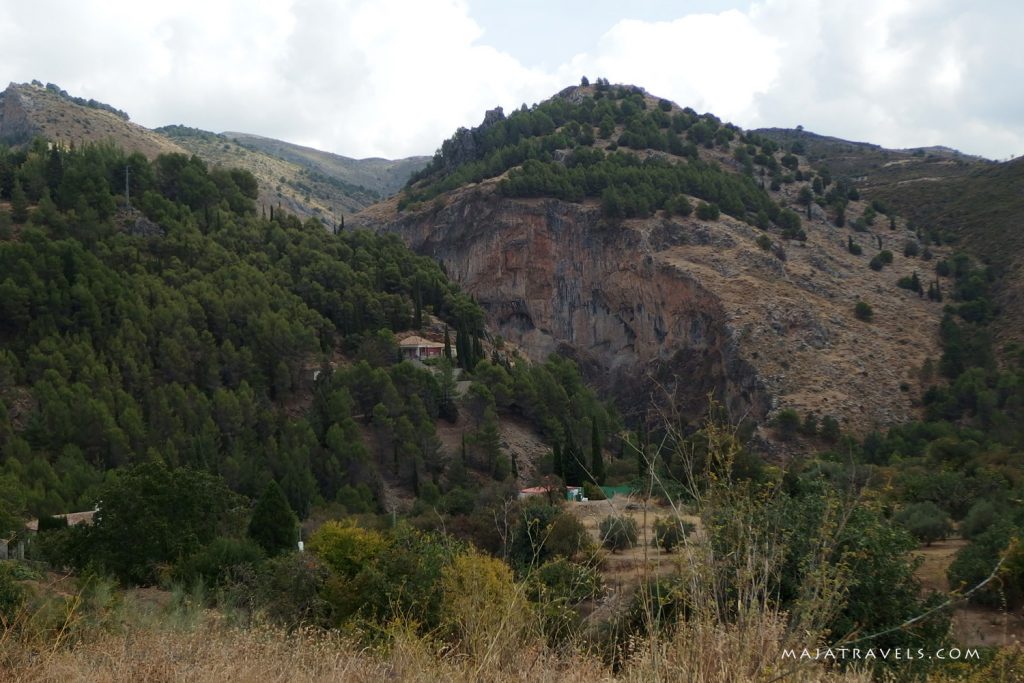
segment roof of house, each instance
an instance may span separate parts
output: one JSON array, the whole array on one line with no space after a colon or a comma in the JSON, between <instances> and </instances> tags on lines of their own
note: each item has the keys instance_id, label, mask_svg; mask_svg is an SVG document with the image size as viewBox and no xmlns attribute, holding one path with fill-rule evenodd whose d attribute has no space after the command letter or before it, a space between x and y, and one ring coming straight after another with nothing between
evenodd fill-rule
<instances>
[{"instance_id":1,"label":"roof of house","mask_svg":"<svg viewBox=\"0 0 1024 683\"><path fill-rule=\"evenodd\" d=\"M400 341L398 345L402 348L426 347L433 348L440 348L445 345L442 343L433 341L417 336L410 336Z\"/></svg>"},{"instance_id":2,"label":"roof of house","mask_svg":"<svg viewBox=\"0 0 1024 683\"><path fill-rule=\"evenodd\" d=\"M558 487L554 486L537 486L520 489L520 494L544 494L550 491L556 491Z\"/></svg>"},{"instance_id":3,"label":"roof of house","mask_svg":"<svg viewBox=\"0 0 1024 683\"><path fill-rule=\"evenodd\" d=\"M69 526L74 526L82 524L91 524L95 515L97 510L84 511L54 515L57 518L66 518ZM25 524L27 530L38 532L39 519L33 519Z\"/></svg>"}]
</instances>

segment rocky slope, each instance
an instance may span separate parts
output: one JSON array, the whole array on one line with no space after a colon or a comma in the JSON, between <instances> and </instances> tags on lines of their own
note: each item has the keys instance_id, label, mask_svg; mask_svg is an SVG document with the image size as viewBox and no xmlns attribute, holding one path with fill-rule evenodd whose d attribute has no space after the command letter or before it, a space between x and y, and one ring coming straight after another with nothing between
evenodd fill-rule
<instances>
[{"instance_id":1,"label":"rocky slope","mask_svg":"<svg viewBox=\"0 0 1024 683\"><path fill-rule=\"evenodd\" d=\"M80 103L55 86L46 87L36 82L32 84L10 84L0 95L0 141L10 144L21 144L39 135L59 143L79 145L92 142L112 142L126 150L140 152L151 159L162 153L185 153L184 149L165 137L129 121L110 107L97 103L91 106Z\"/></svg>"},{"instance_id":2,"label":"rocky slope","mask_svg":"<svg viewBox=\"0 0 1024 683\"><path fill-rule=\"evenodd\" d=\"M405 183L411 174L427 162L422 156L393 161L381 159L355 160L273 139L241 133L215 133L178 125L156 129L176 144L210 163L242 168L251 171L258 180L260 191L259 202L266 207L276 206L304 218L315 215L331 227L341 222L343 218L390 195Z\"/></svg>"},{"instance_id":3,"label":"rocky slope","mask_svg":"<svg viewBox=\"0 0 1024 683\"><path fill-rule=\"evenodd\" d=\"M401 189L412 174L425 166L431 157L417 156L393 160L378 158L356 159L257 135L233 132L226 132L222 135L249 149L262 151L275 157L292 162L316 174L335 179L340 182L361 188L380 197L390 196Z\"/></svg>"},{"instance_id":4,"label":"rocky slope","mask_svg":"<svg viewBox=\"0 0 1024 683\"><path fill-rule=\"evenodd\" d=\"M424 156L396 160L374 159L356 160L267 138L239 133L219 134L179 125L152 130L131 122L125 113L105 104L72 96L55 85L29 84L11 84L0 95L0 142L14 145L26 143L38 136L67 145L110 142L129 151L139 151L151 159L162 153L195 154L209 164L242 168L253 173L259 184L259 201L265 208L278 207L304 218L314 216L332 227L349 215L393 193L428 161Z\"/></svg>"},{"instance_id":5,"label":"rocky slope","mask_svg":"<svg viewBox=\"0 0 1024 683\"><path fill-rule=\"evenodd\" d=\"M808 160L816 167L828 167L835 176L850 177L866 198L882 200L925 231L937 231L959 248L964 248L996 267L999 275L996 292L1002 315L997 330L1000 346L1008 342L1024 343L1024 233L1019 228L1024 212L1024 157L1000 163L941 147L904 150L894 150L788 129L764 129L757 132L782 144L798 143L805 148Z\"/></svg>"},{"instance_id":6,"label":"rocky slope","mask_svg":"<svg viewBox=\"0 0 1024 683\"><path fill-rule=\"evenodd\" d=\"M616 397L626 412L635 414L669 394L690 418L702 412L709 392L726 403L734 419L747 417L762 424L781 408L834 416L855 433L915 417L922 384L918 378L926 359L939 357L937 330L942 306L895 286L896 280L917 270L927 279L931 265L902 255L904 242L914 237L902 222L892 231L886 221L861 234L833 226L819 207L812 207L812 220L804 220L807 242L788 241L725 214L711 222L691 216L607 219L595 199L573 202L547 198L510 198L497 191L500 176L461 188L399 211L397 196L354 217L353 225L400 234L415 250L438 258L452 276L486 308L492 332L512 340L536 360L557 351L578 357L590 379ZM878 273L868 267L868 260L883 248L895 252L895 262ZM700 149L701 158L729 166L729 149ZM856 320L853 305L862 299L874 307L874 322ZM771 194L783 203L794 203L801 183L792 183ZM850 236L863 246L863 256L853 256L846 248ZM865 208L864 202L851 202L847 214L851 219ZM773 243L771 251L759 246L758 238L767 234Z\"/></svg>"}]
</instances>

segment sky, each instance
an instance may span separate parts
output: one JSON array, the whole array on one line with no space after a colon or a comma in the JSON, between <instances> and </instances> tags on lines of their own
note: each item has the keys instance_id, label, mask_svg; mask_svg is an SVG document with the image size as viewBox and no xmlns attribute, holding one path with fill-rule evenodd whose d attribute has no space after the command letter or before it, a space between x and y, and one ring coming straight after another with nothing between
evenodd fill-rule
<instances>
[{"instance_id":1,"label":"sky","mask_svg":"<svg viewBox=\"0 0 1024 683\"><path fill-rule=\"evenodd\" d=\"M802 126L809 131L896 148L943 145L1001 161L1024 153L1024 51L1019 46L1024 4L1016 0L858 0L756 0L747 2L703 0L257 0L40 0L0 4L0 80L53 82L74 95L108 102L147 127L181 124L208 130L255 133L358 158L373 156L392 158L432 153L457 127L478 125L486 109L536 104L585 76L641 86L653 94L748 128Z\"/></svg>"}]
</instances>

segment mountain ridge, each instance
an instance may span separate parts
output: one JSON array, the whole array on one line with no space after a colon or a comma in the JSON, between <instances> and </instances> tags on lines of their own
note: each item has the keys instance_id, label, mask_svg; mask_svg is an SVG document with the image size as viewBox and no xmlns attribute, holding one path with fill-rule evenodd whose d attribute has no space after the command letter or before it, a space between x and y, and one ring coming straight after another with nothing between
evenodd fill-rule
<instances>
[{"instance_id":1,"label":"mountain ridge","mask_svg":"<svg viewBox=\"0 0 1024 683\"><path fill-rule=\"evenodd\" d=\"M151 130L130 121L127 114L109 105L72 96L54 84L44 85L36 81L28 84L11 83L0 95L0 140L15 145L28 143L37 135L66 146L110 142L129 151L138 151L150 159L164 153L195 154L207 163L240 167L253 173L259 184L259 201L265 209L279 207L303 217L316 217L331 227L340 223L344 216L365 207L397 190L426 159L421 157L395 160L374 159L356 160L260 136L241 133L221 134L181 125L170 125Z\"/></svg>"}]
</instances>

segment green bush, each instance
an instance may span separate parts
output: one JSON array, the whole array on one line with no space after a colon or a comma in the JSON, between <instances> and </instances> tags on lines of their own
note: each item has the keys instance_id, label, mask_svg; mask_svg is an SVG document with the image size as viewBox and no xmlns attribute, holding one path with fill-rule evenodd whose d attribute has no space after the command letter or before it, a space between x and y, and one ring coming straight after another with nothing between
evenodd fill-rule
<instances>
[{"instance_id":1,"label":"green bush","mask_svg":"<svg viewBox=\"0 0 1024 683\"><path fill-rule=\"evenodd\" d=\"M13 622L15 617L26 600L26 591L22 584L17 580L13 563L0 562L0 624L6 625ZM0 628L0 636L4 629Z\"/></svg>"},{"instance_id":2,"label":"green bush","mask_svg":"<svg viewBox=\"0 0 1024 683\"><path fill-rule=\"evenodd\" d=\"M934 541L946 539L951 530L948 514L932 502L928 501L908 505L896 515L895 520L919 540L930 546Z\"/></svg>"},{"instance_id":3,"label":"green bush","mask_svg":"<svg viewBox=\"0 0 1024 683\"><path fill-rule=\"evenodd\" d=\"M594 568L584 565L572 562L564 558L557 558L544 564L531 574L529 585L531 599L535 601L551 600L564 601L570 604L575 604L600 594L602 586L601 576Z\"/></svg>"},{"instance_id":4,"label":"green bush","mask_svg":"<svg viewBox=\"0 0 1024 683\"><path fill-rule=\"evenodd\" d=\"M178 563L173 573L177 580L190 585L201 580L208 587L224 586L254 575L257 568L265 558L264 550L252 540L221 537L216 539L193 555Z\"/></svg>"},{"instance_id":5,"label":"green bush","mask_svg":"<svg viewBox=\"0 0 1024 683\"><path fill-rule=\"evenodd\" d=\"M826 415L822 420L820 430L820 435L826 442L834 444L838 442L841 435L841 430L837 419L830 415Z\"/></svg>"},{"instance_id":6,"label":"green bush","mask_svg":"<svg viewBox=\"0 0 1024 683\"><path fill-rule=\"evenodd\" d=\"M854 307L854 311L856 318L862 321L869 322L873 319L873 308L867 303L863 301L858 301Z\"/></svg>"},{"instance_id":7,"label":"green bush","mask_svg":"<svg viewBox=\"0 0 1024 683\"><path fill-rule=\"evenodd\" d=\"M773 420L772 423L779 437L784 440L792 440L798 432L801 424L801 420L797 411L791 408L787 408L780 411Z\"/></svg>"},{"instance_id":8,"label":"green bush","mask_svg":"<svg viewBox=\"0 0 1024 683\"><path fill-rule=\"evenodd\" d=\"M961 534L964 538L971 539L985 532L997 520L997 511L995 506L992 502L985 500L975 502L961 523L959 529Z\"/></svg>"},{"instance_id":9,"label":"green bush","mask_svg":"<svg viewBox=\"0 0 1024 683\"><path fill-rule=\"evenodd\" d=\"M654 537L650 545L660 548L669 554L691 534L696 530L695 524L676 517L664 517L656 519L653 525Z\"/></svg>"},{"instance_id":10,"label":"green bush","mask_svg":"<svg viewBox=\"0 0 1024 683\"><path fill-rule=\"evenodd\" d=\"M585 481L582 486L583 490L583 495L590 500L605 500L606 496L600 486L594 483L587 481Z\"/></svg>"},{"instance_id":11,"label":"green bush","mask_svg":"<svg viewBox=\"0 0 1024 683\"><path fill-rule=\"evenodd\" d=\"M599 526L600 536L604 546L614 552L634 547L637 543L638 533L638 527L636 522L633 518L626 516L614 516L610 515L602 520Z\"/></svg>"},{"instance_id":12,"label":"green bush","mask_svg":"<svg viewBox=\"0 0 1024 683\"><path fill-rule=\"evenodd\" d=\"M696 214L699 219L708 221L717 220L720 216L720 210L717 204L701 202L697 205Z\"/></svg>"}]
</instances>

